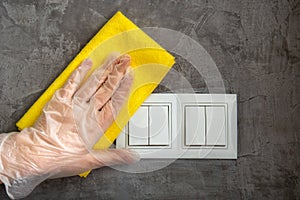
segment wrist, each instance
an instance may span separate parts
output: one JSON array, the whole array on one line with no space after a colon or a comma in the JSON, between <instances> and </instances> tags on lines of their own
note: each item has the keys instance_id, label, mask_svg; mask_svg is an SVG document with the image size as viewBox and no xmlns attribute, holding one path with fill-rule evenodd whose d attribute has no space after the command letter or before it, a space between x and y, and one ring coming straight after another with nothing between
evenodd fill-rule
<instances>
[{"instance_id":1,"label":"wrist","mask_svg":"<svg viewBox=\"0 0 300 200\"><path fill-rule=\"evenodd\" d=\"M10 149L7 148L7 143L9 139L10 141L10 137L12 137L19 132L12 132L10 133L1 133L0 136L0 180L1 184L3 183L7 185L8 184L10 184L10 179L9 181L10 174L7 172L10 171L6 169L9 167L6 167L11 165L8 162L10 161L9 156L7 152L10 152Z\"/></svg>"}]
</instances>

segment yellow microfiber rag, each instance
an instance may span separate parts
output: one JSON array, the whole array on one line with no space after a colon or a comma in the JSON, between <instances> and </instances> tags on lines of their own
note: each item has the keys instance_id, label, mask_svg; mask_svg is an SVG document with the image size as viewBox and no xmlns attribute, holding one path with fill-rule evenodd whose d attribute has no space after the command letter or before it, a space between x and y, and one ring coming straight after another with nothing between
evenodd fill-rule
<instances>
[{"instance_id":1,"label":"yellow microfiber rag","mask_svg":"<svg viewBox=\"0 0 300 200\"><path fill-rule=\"evenodd\" d=\"M90 41L49 87L31 107L25 114L16 124L20 130L33 125L41 113L44 106L51 98L55 91L61 87L62 87L72 72L85 59L90 57L93 61L93 69L99 66L110 53L113 52L128 53L131 57L131 66L134 72L134 80L131 93L128 100L115 121L114 122L95 145L93 149L104 149L109 147L118 136L121 131L134 113L144 101L154 90L168 72L175 62L174 57L170 54L146 34L120 12L117 12L102 28ZM81 174L81 176L86 177L90 171Z\"/></svg>"}]
</instances>

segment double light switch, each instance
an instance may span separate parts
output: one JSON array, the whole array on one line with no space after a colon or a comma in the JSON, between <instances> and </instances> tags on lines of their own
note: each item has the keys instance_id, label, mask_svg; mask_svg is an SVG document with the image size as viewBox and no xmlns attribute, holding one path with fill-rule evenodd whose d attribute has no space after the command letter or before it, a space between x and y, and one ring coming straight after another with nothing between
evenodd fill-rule
<instances>
[{"instance_id":1,"label":"double light switch","mask_svg":"<svg viewBox=\"0 0 300 200\"><path fill-rule=\"evenodd\" d=\"M164 146L169 145L170 126L169 105L142 105L138 110L131 119L128 125L128 132L130 133L128 139L128 146Z\"/></svg>"},{"instance_id":2,"label":"double light switch","mask_svg":"<svg viewBox=\"0 0 300 200\"><path fill-rule=\"evenodd\" d=\"M226 145L226 107L221 105L220 106L212 105L186 105L184 111L185 111L184 116L184 120L185 145L189 146L193 146L204 145L204 146L211 145Z\"/></svg>"}]
</instances>

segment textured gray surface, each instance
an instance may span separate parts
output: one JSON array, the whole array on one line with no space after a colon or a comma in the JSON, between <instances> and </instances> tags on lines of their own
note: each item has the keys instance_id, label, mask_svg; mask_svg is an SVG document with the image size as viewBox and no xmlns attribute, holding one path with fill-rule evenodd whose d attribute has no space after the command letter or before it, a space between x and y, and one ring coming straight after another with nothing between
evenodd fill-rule
<instances>
[{"instance_id":1,"label":"textured gray surface","mask_svg":"<svg viewBox=\"0 0 300 200\"><path fill-rule=\"evenodd\" d=\"M16 1L1 0L0 8L0 132L16 131L15 123L96 32L119 9L140 27L164 27L185 33L203 45L215 61L223 77L227 93L238 93L238 160L179 160L164 169L155 172L143 174L129 174L106 168L96 170L86 179L75 177L46 181L36 188L27 199L197 199L300 199L300 144L299 140L300 86L299 76L300 64L300 2L295 0L247 0L184 1L180 0L164 1L131 0L127 1L100 1L90 0L80 1L56 0L36 1L32 0ZM185 60L177 56L177 63L174 67L189 80L197 91L206 91L206 87L200 75L194 72ZM0 199L7 199L4 188L0 188ZM167 89L161 86L156 90L162 92ZM170 81L177 82L171 78L166 78Z\"/></svg>"}]
</instances>

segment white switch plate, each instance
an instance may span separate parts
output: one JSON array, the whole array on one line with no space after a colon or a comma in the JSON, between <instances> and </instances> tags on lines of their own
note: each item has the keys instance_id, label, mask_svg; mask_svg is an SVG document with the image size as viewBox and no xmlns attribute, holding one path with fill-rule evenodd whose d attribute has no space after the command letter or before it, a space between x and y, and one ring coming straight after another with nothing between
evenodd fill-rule
<instances>
[{"instance_id":1,"label":"white switch plate","mask_svg":"<svg viewBox=\"0 0 300 200\"><path fill-rule=\"evenodd\" d=\"M141 156L141 158L156 158L173 159L177 158L188 159L237 159L237 103L235 94L161 94L157 93L149 96L142 106L132 118L117 139L117 148L128 148L137 151ZM132 142L132 136L138 140ZM132 127L132 123L136 125L136 128ZM149 124L146 128L144 124Z\"/></svg>"}]
</instances>

